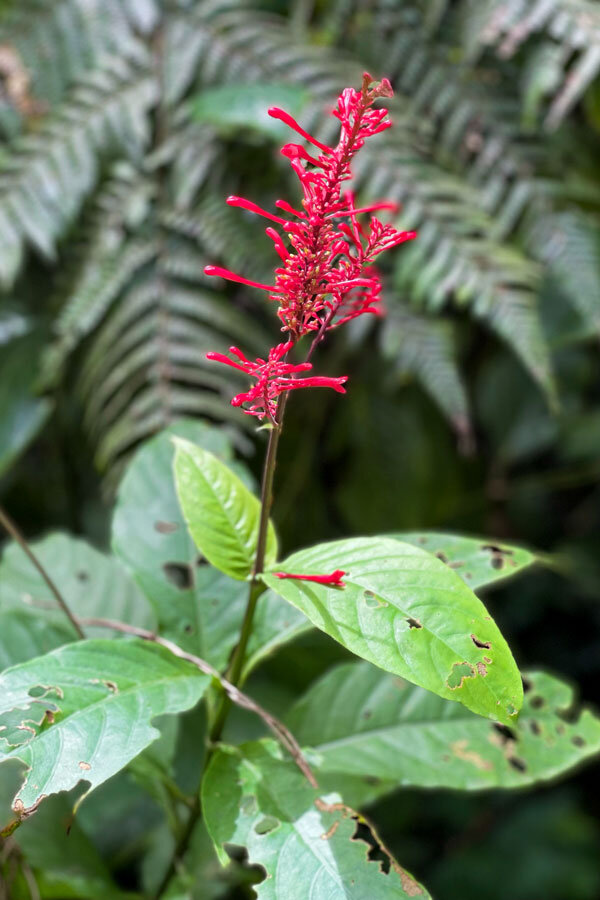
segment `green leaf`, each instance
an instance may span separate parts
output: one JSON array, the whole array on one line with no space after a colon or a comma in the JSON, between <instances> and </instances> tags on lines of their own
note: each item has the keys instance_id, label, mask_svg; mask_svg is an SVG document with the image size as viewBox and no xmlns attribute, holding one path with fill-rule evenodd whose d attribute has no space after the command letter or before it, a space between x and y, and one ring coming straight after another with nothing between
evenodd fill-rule
<instances>
[{"instance_id":1,"label":"green leaf","mask_svg":"<svg viewBox=\"0 0 600 900\"><path fill-rule=\"evenodd\" d=\"M177 492L183 513L193 540L200 551L213 566L234 578L244 581L251 571L256 551L260 513L260 503L232 471L210 452L181 438L174 438L176 449L174 467ZM277 541L273 525L269 522L265 566L270 565L277 557Z\"/></svg>"},{"instance_id":2,"label":"green leaf","mask_svg":"<svg viewBox=\"0 0 600 900\"><path fill-rule=\"evenodd\" d=\"M321 783L338 790L348 777L354 780L359 791L365 783L371 793L381 794L400 786L441 787L457 789L513 788L551 779L600 750L600 719L587 709L576 718L564 716L573 706L573 691L567 684L543 672L527 673L526 682L528 688L519 720L510 727L498 726L458 706L381 671L365 662L341 664L324 675L292 709L287 723L301 744L313 747L317 753L309 756Z\"/></svg>"},{"instance_id":3,"label":"green leaf","mask_svg":"<svg viewBox=\"0 0 600 900\"><path fill-rule=\"evenodd\" d=\"M312 628L312 624L302 612L284 601L277 593L267 590L259 599L253 622L252 632L248 644L246 659L243 672L244 680L259 663L279 648Z\"/></svg>"},{"instance_id":4,"label":"green leaf","mask_svg":"<svg viewBox=\"0 0 600 900\"><path fill-rule=\"evenodd\" d=\"M175 424L142 446L135 455L120 486L112 527L112 549L122 561L154 608L161 634L168 636L185 649L202 657L219 669L223 669L236 642L247 601L248 585L234 580L199 561L198 552L189 534L177 499L172 471L174 451L171 435L179 435L194 440L231 464L232 450L229 442L222 431L197 421L183 421ZM241 476L248 478L242 467L237 466Z\"/></svg>"},{"instance_id":5,"label":"green leaf","mask_svg":"<svg viewBox=\"0 0 600 900\"><path fill-rule=\"evenodd\" d=\"M387 875L382 870L379 863L368 859L369 844L356 837L357 822L368 828L368 823L342 803L337 793L324 796L310 786L293 762L283 758L281 748L272 741L262 741L235 748L222 748L217 751L206 773L202 787L202 803L206 824L223 862L228 860L225 844L246 846L250 863L263 865L267 879L254 887L259 900L291 900L310 895L311 900L390 900L394 898L419 897L425 900L429 895L412 877L393 860Z\"/></svg>"},{"instance_id":6,"label":"green leaf","mask_svg":"<svg viewBox=\"0 0 600 900\"><path fill-rule=\"evenodd\" d=\"M44 425L52 409L52 403L46 398L35 397L33 383L36 373L36 367L32 362L38 355L41 345L41 335L34 331L11 341L7 346L2 346L2 376L0 382L0 476L7 471Z\"/></svg>"},{"instance_id":7,"label":"green leaf","mask_svg":"<svg viewBox=\"0 0 600 900\"><path fill-rule=\"evenodd\" d=\"M491 540L434 532L402 532L388 535L393 538L419 547L433 554L455 571L473 590L493 584L515 574L536 562L535 556L525 549Z\"/></svg>"},{"instance_id":8,"label":"green leaf","mask_svg":"<svg viewBox=\"0 0 600 900\"><path fill-rule=\"evenodd\" d=\"M16 757L28 767L27 777L13 802L13 808L21 815L34 807L43 797L72 788L81 781L87 782L91 791L120 770L160 735L151 723L156 716L180 712L196 705L210 680L189 663L174 656L162 647L140 641L89 640L66 645L46 655L7 670L0 677L0 762Z\"/></svg>"},{"instance_id":9,"label":"green leaf","mask_svg":"<svg viewBox=\"0 0 600 900\"><path fill-rule=\"evenodd\" d=\"M233 85L213 86L194 97L190 103L191 117L200 123L214 125L221 131L237 133L240 127L247 127L274 138L284 138L288 132L281 122L267 115L269 107L276 106L283 108L296 117L300 115L302 108L308 97L306 90L298 85L286 85L279 83L249 83L237 82Z\"/></svg>"},{"instance_id":10,"label":"green leaf","mask_svg":"<svg viewBox=\"0 0 600 900\"><path fill-rule=\"evenodd\" d=\"M151 630L155 629L156 621L151 608L119 561L100 552L82 540L63 533L54 533L31 545L33 552L56 584L70 609L79 617L99 617L116 619ZM4 668L45 652L77 637L44 580L18 544L11 544L5 549L0 565L0 665ZM115 632L93 628L94 636L114 636Z\"/></svg>"},{"instance_id":11,"label":"green leaf","mask_svg":"<svg viewBox=\"0 0 600 900\"><path fill-rule=\"evenodd\" d=\"M327 573L339 568L346 572L344 588L263 575L265 583L299 609L316 625L352 652L385 669L448 699L459 701L478 714L510 724L522 705L523 692L520 675L504 638L481 602L452 569L422 549L386 537L353 539L321 544L288 557L280 566L282 570L296 574Z\"/></svg>"}]
</instances>

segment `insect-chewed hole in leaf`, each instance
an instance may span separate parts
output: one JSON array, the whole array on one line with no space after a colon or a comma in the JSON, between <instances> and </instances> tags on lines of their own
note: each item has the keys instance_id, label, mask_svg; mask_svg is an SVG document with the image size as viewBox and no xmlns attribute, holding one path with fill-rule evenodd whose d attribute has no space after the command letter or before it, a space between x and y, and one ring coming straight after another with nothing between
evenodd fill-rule
<instances>
[{"instance_id":1,"label":"insect-chewed hole in leaf","mask_svg":"<svg viewBox=\"0 0 600 900\"><path fill-rule=\"evenodd\" d=\"M511 756L507 759L510 766L517 771L523 773L527 771L527 764L521 759L517 757Z\"/></svg>"},{"instance_id":2,"label":"insect-chewed hole in leaf","mask_svg":"<svg viewBox=\"0 0 600 900\"><path fill-rule=\"evenodd\" d=\"M492 727L496 733L500 736L503 742L506 743L509 741L516 741L517 737L516 733L513 729L508 726L498 723L493 723Z\"/></svg>"},{"instance_id":3,"label":"insect-chewed hole in leaf","mask_svg":"<svg viewBox=\"0 0 600 900\"><path fill-rule=\"evenodd\" d=\"M586 742L584 738L578 735L576 735L572 737L571 741L573 745L577 747L581 747L585 746Z\"/></svg>"},{"instance_id":4,"label":"insect-chewed hole in leaf","mask_svg":"<svg viewBox=\"0 0 600 900\"><path fill-rule=\"evenodd\" d=\"M254 825L254 830L257 834L262 835L268 834L280 826L280 820L273 816L266 816Z\"/></svg>"},{"instance_id":5,"label":"insect-chewed hole in leaf","mask_svg":"<svg viewBox=\"0 0 600 900\"><path fill-rule=\"evenodd\" d=\"M495 569L502 569L504 566L506 561L506 557L510 556L514 553L511 549L505 548L492 544L484 544L481 549L490 552L490 565Z\"/></svg>"},{"instance_id":6,"label":"insect-chewed hole in leaf","mask_svg":"<svg viewBox=\"0 0 600 900\"><path fill-rule=\"evenodd\" d=\"M475 646L481 649L491 649L491 642L487 641L483 641L478 638L475 634L471 634L470 636Z\"/></svg>"},{"instance_id":7,"label":"insect-chewed hole in leaf","mask_svg":"<svg viewBox=\"0 0 600 900\"><path fill-rule=\"evenodd\" d=\"M406 620L408 624L410 629L420 629L423 627L421 622L418 619L410 617Z\"/></svg>"},{"instance_id":8,"label":"insect-chewed hole in leaf","mask_svg":"<svg viewBox=\"0 0 600 900\"><path fill-rule=\"evenodd\" d=\"M191 589L194 585L194 576L192 568L189 564L174 562L167 562L162 566L168 581L180 590L184 590Z\"/></svg>"},{"instance_id":9,"label":"insect-chewed hole in leaf","mask_svg":"<svg viewBox=\"0 0 600 900\"><path fill-rule=\"evenodd\" d=\"M199 555L196 560L196 567L200 568L201 567L206 567L209 565L208 561L204 556L200 555Z\"/></svg>"},{"instance_id":10,"label":"insect-chewed hole in leaf","mask_svg":"<svg viewBox=\"0 0 600 900\"><path fill-rule=\"evenodd\" d=\"M189 622L187 622L183 625L183 629L184 633L189 635L194 633L194 629L193 625Z\"/></svg>"},{"instance_id":11,"label":"insect-chewed hole in leaf","mask_svg":"<svg viewBox=\"0 0 600 900\"><path fill-rule=\"evenodd\" d=\"M355 831L351 839L355 841L360 841L366 844L368 848L367 855L367 860L378 862L381 870L385 874L389 874L391 865L389 856L385 851L370 827L366 822L357 819Z\"/></svg>"},{"instance_id":12,"label":"insect-chewed hole in leaf","mask_svg":"<svg viewBox=\"0 0 600 900\"><path fill-rule=\"evenodd\" d=\"M76 574L77 579L82 582L86 582L88 581L90 576L88 572L84 570L79 570Z\"/></svg>"},{"instance_id":13,"label":"insect-chewed hole in leaf","mask_svg":"<svg viewBox=\"0 0 600 900\"><path fill-rule=\"evenodd\" d=\"M466 662L458 662L453 664L452 670L446 682L447 686L452 690L459 689L461 688L465 679L471 678L475 677L476 673L475 668L465 661Z\"/></svg>"},{"instance_id":14,"label":"insect-chewed hole in leaf","mask_svg":"<svg viewBox=\"0 0 600 900\"><path fill-rule=\"evenodd\" d=\"M541 733L541 729L537 721L535 720L530 720L529 724L530 728L530 730L535 736L539 736Z\"/></svg>"},{"instance_id":15,"label":"insect-chewed hole in leaf","mask_svg":"<svg viewBox=\"0 0 600 900\"><path fill-rule=\"evenodd\" d=\"M88 771L91 769L91 765L88 763L84 761L80 761L79 764L79 768L84 771Z\"/></svg>"},{"instance_id":16,"label":"insect-chewed hole in leaf","mask_svg":"<svg viewBox=\"0 0 600 900\"><path fill-rule=\"evenodd\" d=\"M167 521L156 521L154 524L154 528L158 533L163 534L170 534L178 530L179 526L178 523L171 522Z\"/></svg>"},{"instance_id":17,"label":"insect-chewed hole in leaf","mask_svg":"<svg viewBox=\"0 0 600 900\"><path fill-rule=\"evenodd\" d=\"M377 595L373 592L369 590L365 590L363 594L363 598L367 607L371 609L375 609L389 606L388 602L382 599Z\"/></svg>"},{"instance_id":18,"label":"insect-chewed hole in leaf","mask_svg":"<svg viewBox=\"0 0 600 900\"><path fill-rule=\"evenodd\" d=\"M62 699L64 696L62 689L56 686L33 685L28 691L28 695L34 699L38 699L43 697L54 696Z\"/></svg>"},{"instance_id":19,"label":"insect-chewed hole in leaf","mask_svg":"<svg viewBox=\"0 0 600 900\"><path fill-rule=\"evenodd\" d=\"M539 709L543 707L545 702L542 696L537 695L532 697L530 703L531 707L535 709Z\"/></svg>"}]
</instances>

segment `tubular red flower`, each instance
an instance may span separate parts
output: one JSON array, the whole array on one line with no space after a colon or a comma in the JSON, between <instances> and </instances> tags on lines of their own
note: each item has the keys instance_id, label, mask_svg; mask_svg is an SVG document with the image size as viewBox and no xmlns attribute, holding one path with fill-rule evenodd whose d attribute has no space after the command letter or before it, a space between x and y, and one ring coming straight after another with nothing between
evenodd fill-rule
<instances>
[{"instance_id":1,"label":"tubular red flower","mask_svg":"<svg viewBox=\"0 0 600 900\"><path fill-rule=\"evenodd\" d=\"M279 579L292 579L299 580L321 584L335 586L344 587L345 583L342 579L347 573L342 570L336 570L332 573L327 575L312 575L296 574L281 572L274 573Z\"/></svg>"},{"instance_id":2,"label":"tubular red flower","mask_svg":"<svg viewBox=\"0 0 600 900\"><path fill-rule=\"evenodd\" d=\"M262 216L283 225L285 224L285 220L268 212L254 203L243 198L231 195L227 199L226 201L229 206L243 208L251 212Z\"/></svg>"},{"instance_id":3,"label":"tubular red flower","mask_svg":"<svg viewBox=\"0 0 600 900\"><path fill-rule=\"evenodd\" d=\"M269 116L282 121L312 144L328 154L333 152L331 148L320 142L302 128L290 114L279 108L275 107L270 107L268 111Z\"/></svg>"},{"instance_id":4,"label":"tubular red flower","mask_svg":"<svg viewBox=\"0 0 600 900\"><path fill-rule=\"evenodd\" d=\"M344 385L348 376L335 377L315 376L300 378L293 377L299 373L311 370L313 365L308 362L293 364L285 362L285 357L292 347L294 342L289 341L280 344L271 349L267 360L259 358L254 361L249 361L237 347L230 347L228 351L239 359L239 363L219 353L211 352L206 354L207 359L223 363L239 370L257 379L256 383L247 391L234 396L230 403L234 406L249 405L244 411L261 419L266 416L274 423L278 396L288 390L310 387L329 387L339 393L345 393Z\"/></svg>"},{"instance_id":5,"label":"tubular red flower","mask_svg":"<svg viewBox=\"0 0 600 900\"><path fill-rule=\"evenodd\" d=\"M218 276L230 281L261 289L270 292L276 291L276 287L267 285L249 280L226 269L212 265L207 265L204 269L204 273L209 276Z\"/></svg>"}]
</instances>

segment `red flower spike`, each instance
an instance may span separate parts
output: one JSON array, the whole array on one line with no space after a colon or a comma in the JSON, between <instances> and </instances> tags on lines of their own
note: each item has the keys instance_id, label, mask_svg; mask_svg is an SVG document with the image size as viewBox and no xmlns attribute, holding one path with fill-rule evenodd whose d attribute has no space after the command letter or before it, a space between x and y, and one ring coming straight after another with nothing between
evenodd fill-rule
<instances>
[{"instance_id":1,"label":"red flower spike","mask_svg":"<svg viewBox=\"0 0 600 900\"><path fill-rule=\"evenodd\" d=\"M344 394L346 377L332 378L317 376L297 378L297 374L311 368L309 364L293 366L285 362L286 354L301 336L312 333L317 343L327 331L364 314L383 315L380 277L373 264L381 253L414 238L415 232L397 230L392 224L384 224L374 216L363 224L357 217L383 210L397 213L397 204L383 200L370 205L357 207L352 193L343 189L352 175L352 159L366 141L391 126L386 108L374 108L375 101L393 95L389 80L376 82L365 72L360 90L344 89L332 113L341 126L336 147L329 147L310 134L289 114L279 108L270 108L269 115L283 122L320 152L309 152L300 144L288 143L282 149L299 181L303 200L297 209L284 200L277 200L275 206L294 221L288 221L243 198L232 196L226 202L267 218L283 228L283 238L272 226L265 229L282 263L275 270L275 284L271 286L253 281L217 266L206 266L205 273L268 291L270 299L277 303L282 330L289 335L289 341L271 349L267 360L248 361L236 348L230 348L237 361L219 354L209 354L208 358L231 366L251 376L257 381L248 391L233 398L233 405L246 405L245 413L276 422L278 397L282 392L302 387L329 387Z\"/></svg>"},{"instance_id":2,"label":"red flower spike","mask_svg":"<svg viewBox=\"0 0 600 900\"><path fill-rule=\"evenodd\" d=\"M341 578L348 573L341 570L336 570L328 575L311 575L295 574L280 572L274 573L277 578L284 579L292 579L305 581L334 586L344 587L345 583Z\"/></svg>"},{"instance_id":3,"label":"red flower spike","mask_svg":"<svg viewBox=\"0 0 600 900\"><path fill-rule=\"evenodd\" d=\"M243 372L258 380L247 392L236 395L230 402L234 406L248 405L244 412L262 419L266 416L274 423L277 409L277 402L279 395L288 390L310 387L329 387L339 393L345 393L344 385L348 376L335 377L319 376L311 376L303 378L295 378L297 373L308 371L312 369L311 363L290 364L284 361L286 355L292 348L293 342L289 341L278 345L270 350L268 360L258 358L253 362L247 359L237 347L231 347L228 351L239 359L239 363L219 353L211 352L206 354L207 359L223 363Z\"/></svg>"}]
</instances>

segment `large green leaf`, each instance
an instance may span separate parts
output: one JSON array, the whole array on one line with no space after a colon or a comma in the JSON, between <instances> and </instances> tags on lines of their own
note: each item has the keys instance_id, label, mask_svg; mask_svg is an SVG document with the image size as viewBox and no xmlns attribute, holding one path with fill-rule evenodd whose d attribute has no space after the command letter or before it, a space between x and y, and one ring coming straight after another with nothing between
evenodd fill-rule
<instances>
[{"instance_id":1,"label":"large green leaf","mask_svg":"<svg viewBox=\"0 0 600 900\"><path fill-rule=\"evenodd\" d=\"M0 677L0 761L16 758L27 765L27 777L13 802L14 811L21 813L35 806L43 797L72 788L81 781L88 782L90 791L120 770L160 735L151 722L156 716L180 712L196 705L210 680L189 663L176 657L159 646L139 641L90 640L69 644L46 655L6 670Z\"/></svg>"},{"instance_id":2,"label":"large green leaf","mask_svg":"<svg viewBox=\"0 0 600 900\"><path fill-rule=\"evenodd\" d=\"M123 562L155 610L161 633L169 636L185 649L202 657L219 669L223 668L237 639L247 601L248 587L206 565L200 558L187 529L176 495L172 471L174 449L171 437L177 435L190 438L232 464L232 448L222 431L197 421L183 421L175 424L145 444L135 455L120 486L112 527L112 548ZM240 475L247 477L239 466Z\"/></svg>"},{"instance_id":3,"label":"large green leaf","mask_svg":"<svg viewBox=\"0 0 600 900\"><path fill-rule=\"evenodd\" d=\"M194 542L206 559L219 570L236 579L245 580L252 570L256 550L260 512L260 503L231 469L210 452L183 439L175 438L176 448L174 467L177 492L183 513ZM269 566L277 557L277 542L273 525L269 523L266 551L265 564Z\"/></svg>"},{"instance_id":4,"label":"large green leaf","mask_svg":"<svg viewBox=\"0 0 600 900\"><path fill-rule=\"evenodd\" d=\"M343 588L264 575L265 583L299 609L317 626L353 652L378 666L446 698L459 701L477 713L502 722L512 723L522 704L523 695L520 675L504 638L480 601L454 571L434 556L417 547L388 538L357 538L322 544L294 554L281 563L281 570L296 574L316 574L341 569L347 572Z\"/></svg>"},{"instance_id":5,"label":"large green leaf","mask_svg":"<svg viewBox=\"0 0 600 900\"><path fill-rule=\"evenodd\" d=\"M133 581L117 560L100 552L82 540L63 533L54 533L31 545L35 555L56 584L70 609L78 616L112 618L150 629L155 627L156 621L151 608ZM57 604L53 594L31 561L17 544L10 544L5 550L0 563L0 664L4 668L45 652L76 637L74 630ZM100 636L98 629L93 628L94 636Z\"/></svg>"},{"instance_id":6,"label":"large green leaf","mask_svg":"<svg viewBox=\"0 0 600 900\"><path fill-rule=\"evenodd\" d=\"M436 556L454 570L473 590L489 585L518 573L523 569L535 563L536 559L532 553L525 549L491 540L436 532L400 532L389 536L404 542L420 547Z\"/></svg>"},{"instance_id":7,"label":"large green leaf","mask_svg":"<svg viewBox=\"0 0 600 900\"><path fill-rule=\"evenodd\" d=\"M223 862L227 861L226 844L246 846L250 863L260 864L266 869L266 879L255 887L259 900L296 900L300 897L309 897L313 900L389 900L393 898L419 897L425 900L429 895L412 877L393 860L386 875L378 863L368 859L369 845L356 836L358 816L341 803L338 794L323 796L310 786L293 762L282 758L281 748L272 741L262 741L235 748L221 748L214 756L202 784L202 803L206 824Z\"/></svg>"},{"instance_id":8,"label":"large green leaf","mask_svg":"<svg viewBox=\"0 0 600 900\"><path fill-rule=\"evenodd\" d=\"M574 702L572 688L551 675L536 671L526 676L527 692L519 719L512 727L498 726L419 687L415 687L364 662L343 664L329 671L297 702L287 721L298 741L317 750L311 761L317 768L318 778L336 790L349 778L368 786L369 792L384 793L399 786L445 787L458 789L511 788L551 779L600 750L600 719L587 709L576 718L564 718Z\"/></svg>"}]
</instances>

